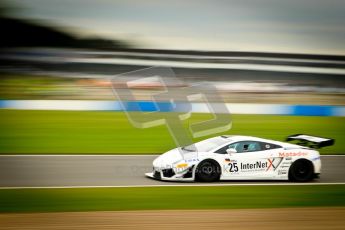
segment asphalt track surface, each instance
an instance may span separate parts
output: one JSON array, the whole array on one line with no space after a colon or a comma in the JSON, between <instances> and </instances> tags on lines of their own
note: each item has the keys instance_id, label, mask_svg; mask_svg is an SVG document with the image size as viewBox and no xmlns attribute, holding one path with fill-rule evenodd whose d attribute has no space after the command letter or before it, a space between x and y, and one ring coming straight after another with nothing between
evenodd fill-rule
<instances>
[{"instance_id":1,"label":"asphalt track surface","mask_svg":"<svg viewBox=\"0 0 345 230\"><path fill-rule=\"evenodd\" d=\"M15 156L0 156L0 187L1 189L18 187L20 188L33 187L94 187L103 186L108 187L165 186L178 185L183 186L198 185L197 183L183 182L163 182L144 177L144 173L152 171L152 161L158 155L113 155L109 156L103 155L94 155L90 156L84 155L19 155ZM321 177L307 184L345 184L345 156L322 156L322 172ZM261 184L265 185L278 184L286 185L295 183L281 181L226 181L202 185L249 185Z\"/></svg>"}]
</instances>

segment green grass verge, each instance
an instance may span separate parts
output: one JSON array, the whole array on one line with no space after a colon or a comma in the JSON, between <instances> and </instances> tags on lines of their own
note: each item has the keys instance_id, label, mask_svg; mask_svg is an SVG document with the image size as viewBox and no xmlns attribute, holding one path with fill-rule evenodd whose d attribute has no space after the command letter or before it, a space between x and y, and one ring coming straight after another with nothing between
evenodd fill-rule
<instances>
[{"instance_id":1,"label":"green grass verge","mask_svg":"<svg viewBox=\"0 0 345 230\"><path fill-rule=\"evenodd\" d=\"M294 207L321 206L345 206L345 185L304 185L302 186L257 186L253 187L243 186L199 187L168 187L134 188L92 188L38 189L22 189L0 190L0 212L44 212L77 211L140 210L193 209L228 209L251 208L271 208Z\"/></svg>"},{"instance_id":2,"label":"green grass verge","mask_svg":"<svg viewBox=\"0 0 345 230\"><path fill-rule=\"evenodd\" d=\"M53 111L31 111L9 110L0 110L0 154L93 154L97 153L108 154L133 154L160 153L175 147L174 143L166 127L162 126L144 129L134 128L128 121L124 113L120 112ZM284 140L286 136L297 133L304 133L335 138L337 143L333 146L322 149L320 153L327 154L345 153L345 117L309 117L287 116L253 115L233 115L233 127L226 134L252 135L277 140ZM211 118L210 114L193 114L191 118L185 121L186 127L195 122ZM201 139L193 139L197 141Z\"/></svg>"}]
</instances>

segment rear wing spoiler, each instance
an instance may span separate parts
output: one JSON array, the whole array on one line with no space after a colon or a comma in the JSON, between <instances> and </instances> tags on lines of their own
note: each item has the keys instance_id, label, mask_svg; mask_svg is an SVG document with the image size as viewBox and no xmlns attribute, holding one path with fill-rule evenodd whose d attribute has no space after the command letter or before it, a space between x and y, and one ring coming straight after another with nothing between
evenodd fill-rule
<instances>
[{"instance_id":1,"label":"rear wing spoiler","mask_svg":"<svg viewBox=\"0 0 345 230\"><path fill-rule=\"evenodd\" d=\"M319 137L317 136L313 136L302 134L294 134L296 135L291 135L286 138L286 141L293 141L295 140L300 141L296 144L312 148L316 148L316 149L328 146L330 146L334 145L335 140L330 138Z\"/></svg>"}]
</instances>

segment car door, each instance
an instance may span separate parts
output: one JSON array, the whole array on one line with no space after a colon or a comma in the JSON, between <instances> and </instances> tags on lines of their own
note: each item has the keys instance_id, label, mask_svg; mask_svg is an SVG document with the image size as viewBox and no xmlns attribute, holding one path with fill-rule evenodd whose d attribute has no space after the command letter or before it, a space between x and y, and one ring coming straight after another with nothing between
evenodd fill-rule
<instances>
[{"instance_id":1,"label":"car door","mask_svg":"<svg viewBox=\"0 0 345 230\"><path fill-rule=\"evenodd\" d=\"M278 163L276 159L272 159L272 155L275 150L276 146L272 144L258 141L238 141L240 142L233 143L227 146L229 148L235 149L237 153L224 154L224 158L223 175L222 179L267 179L271 178L274 174L275 165Z\"/></svg>"}]
</instances>

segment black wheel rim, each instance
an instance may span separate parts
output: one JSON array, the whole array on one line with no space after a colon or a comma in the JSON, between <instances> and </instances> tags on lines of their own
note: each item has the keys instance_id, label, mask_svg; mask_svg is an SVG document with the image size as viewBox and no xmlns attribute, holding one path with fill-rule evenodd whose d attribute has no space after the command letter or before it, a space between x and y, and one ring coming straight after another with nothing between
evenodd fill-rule
<instances>
[{"instance_id":1,"label":"black wheel rim","mask_svg":"<svg viewBox=\"0 0 345 230\"><path fill-rule=\"evenodd\" d=\"M215 176L216 174L216 169L215 165L212 164L208 162L206 162L202 165L201 170L201 172L200 172L203 177L211 178Z\"/></svg>"},{"instance_id":2,"label":"black wheel rim","mask_svg":"<svg viewBox=\"0 0 345 230\"><path fill-rule=\"evenodd\" d=\"M304 179L308 177L309 177L310 171L310 166L306 164L300 163L297 165L296 166L295 173L296 177L300 179Z\"/></svg>"}]
</instances>

